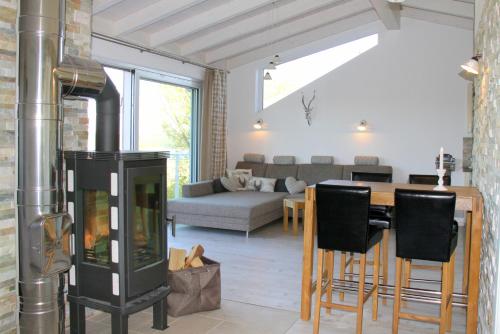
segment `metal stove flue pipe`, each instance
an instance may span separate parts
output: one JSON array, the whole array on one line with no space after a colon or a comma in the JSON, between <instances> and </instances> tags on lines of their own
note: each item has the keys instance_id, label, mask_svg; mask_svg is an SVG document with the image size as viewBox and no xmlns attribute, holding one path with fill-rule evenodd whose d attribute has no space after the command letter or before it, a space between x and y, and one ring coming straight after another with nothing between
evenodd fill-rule
<instances>
[{"instance_id":1,"label":"metal stove flue pipe","mask_svg":"<svg viewBox=\"0 0 500 334\"><path fill-rule=\"evenodd\" d=\"M63 191L62 138L63 116L62 94L97 98L98 111L111 97L114 128L119 129L119 96L100 65L94 62L62 56L64 51L65 7L64 0L20 0L18 14L18 56L16 115L17 121L16 145L17 185L16 193L18 236L18 257L19 329L21 333L64 333L64 273L71 267L71 232L72 218L65 210ZM118 149L116 142L117 134L110 132L108 141L114 145L111 149ZM98 114L98 123L102 120Z\"/></svg>"}]
</instances>

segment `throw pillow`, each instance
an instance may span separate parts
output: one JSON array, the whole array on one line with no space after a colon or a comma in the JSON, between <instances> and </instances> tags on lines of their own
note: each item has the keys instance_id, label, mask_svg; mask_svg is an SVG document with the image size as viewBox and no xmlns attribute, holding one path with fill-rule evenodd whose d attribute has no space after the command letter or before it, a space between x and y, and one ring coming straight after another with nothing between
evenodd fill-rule
<instances>
[{"instance_id":1,"label":"throw pillow","mask_svg":"<svg viewBox=\"0 0 500 334\"><path fill-rule=\"evenodd\" d=\"M220 180L221 183L224 188L231 192L239 191L241 188L240 184L235 180L237 179L233 179L226 177L221 177Z\"/></svg>"},{"instance_id":2,"label":"throw pillow","mask_svg":"<svg viewBox=\"0 0 500 334\"><path fill-rule=\"evenodd\" d=\"M285 181L285 184L287 189L290 194L295 194L299 193L304 192L307 186L306 182L301 180L297 180L293 177L287 177Z\"/></svg>"},{"instance_id":3,"label":"throw pillow","mask_svg":"<svg viewBox=\"0 0 500 334\"><path fill-rule=\"evenodd\" d=\"M228 178L232 178L236 176L242 175L246 175L250 177L252 176L252 169L226 169L226 173Z\"/></svg>"},{"instance_id":4,"label":"throw pillow","mask_svg":"<svg viewBox=\"0 0 500 334\"><path fill-rule=\"evenodd\" d=\"M283 178L279 178L276 180L275 187L274 191L277 192L288 192L288 188L287 190L285 183L285 179Z\"/></svg>"},{"instance_id":5,"label":"throw pillow","mask_svg":"<svg viewBox=\"0 0 500 334\"><path fill-rule=\"evenodd\" d=\"M218 179L214 179L212 183L213 185L213 189L214 193L228 192L226 191L228 191L223 185L220 178L216 178Z\"/></svg>"},{"instance_id":6,"label":"throw pillow","mask_svg":"<svg viewBox=\"0 0 500 334\"><path fill-rule=\"evenodd\" d=\"M232 170L227 168L226 172L228 178L232 180L233 183L238 184L238 190L247 190L248 184L252 176L252 170L250 169L236 169Z\"/></svg>"},{"instance_id":7,"label":"throw pillow","mask_svg":"<svg viewBox=\"0 0 500 334\"><path fill-rule=\"evenodd\" d=\"M262 192L274 192L276 181L277 179L272 178L256 177L252 177L249 181L248 185L246 189L247 190L252 190Z\"/></svg>"}]
</instances>

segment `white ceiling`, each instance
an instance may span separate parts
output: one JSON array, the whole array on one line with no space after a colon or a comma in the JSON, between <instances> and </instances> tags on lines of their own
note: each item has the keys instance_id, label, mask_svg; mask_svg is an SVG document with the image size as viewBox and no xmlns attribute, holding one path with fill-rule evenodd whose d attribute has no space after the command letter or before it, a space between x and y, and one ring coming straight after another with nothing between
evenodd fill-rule
<instances>
[{"instance_id":1,"label":"white ceiling","mask_svg":"<svg viewBox=\"0 0 500 334\"><path fill-rule=\"evenodd\" d=\"M388 3L384 0L139 0L93 0L93 31L99 33L142 45L146 47L164 51L208 65L215 64L228 67L232 64L248 63L264 51L274 44L285 42L296 47L304 43L306 35L308 42L325 37L325 30L331 35L378 20L382 21L387 29L399 29L401 16L472 30L474 14L474 0L407 0L401 5Z\"/></svg>"}]
</instances>

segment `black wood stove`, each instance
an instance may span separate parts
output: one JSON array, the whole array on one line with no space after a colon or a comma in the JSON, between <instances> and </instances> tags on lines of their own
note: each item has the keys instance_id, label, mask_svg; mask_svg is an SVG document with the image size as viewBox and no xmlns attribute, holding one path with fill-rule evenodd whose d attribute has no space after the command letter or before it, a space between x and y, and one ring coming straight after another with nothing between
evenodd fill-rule
<instances>
[{"instance_id":1,"label":"black wood stove","mask_svg":"<svg viewBox=\"0 0 500 334\"><path fill-rule=\"evenodd\" d=\"M69 285L68 298L70 306L71 333L85 333L85 306L112 314L112 333L128 333L128 316L153 305L153 329L163 329L167 327L167 297L169 290L167 283L167 237L166 214L166 167L168 152L92 152L72 151L65 154L67 177L66 199L69 213L73 218L72 266L69 273Z\"/></svg>"}]
</instances>

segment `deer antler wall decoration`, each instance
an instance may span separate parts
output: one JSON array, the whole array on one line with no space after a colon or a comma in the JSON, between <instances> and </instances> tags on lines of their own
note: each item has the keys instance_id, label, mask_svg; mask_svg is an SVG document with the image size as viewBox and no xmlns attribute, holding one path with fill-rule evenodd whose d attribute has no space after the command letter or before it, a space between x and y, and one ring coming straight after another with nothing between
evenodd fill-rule
<instances>
[{"instance_id":1,"label":"deer antler wall decoration","mask_svg":"<svg viewBox=\"0 0 500 334\"><path fill-rule=\"evenodd\" d=\"M306 119L309 126L311 126L312 118L312 113L313 107L312 109L311 105L315 98L315 91L314 89L313 96L306 105L304 93L302 91L302 104L304 108L305 116Z\"/></svg>"}]
</instances>

